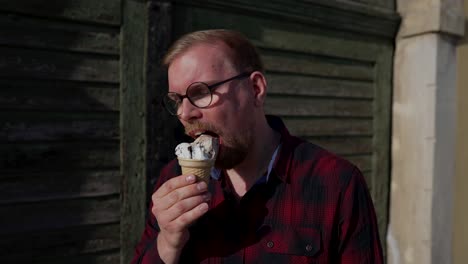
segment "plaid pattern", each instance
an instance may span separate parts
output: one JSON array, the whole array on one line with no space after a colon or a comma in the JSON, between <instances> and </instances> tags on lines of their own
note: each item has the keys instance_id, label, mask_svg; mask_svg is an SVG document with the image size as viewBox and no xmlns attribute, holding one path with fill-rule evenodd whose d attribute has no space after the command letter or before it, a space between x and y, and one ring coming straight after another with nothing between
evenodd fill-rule
<instances>
[{"instance_id":1,"label":"plaid pattern","mask_svg":"<svg viewBox=\"0 0 468 264\"><path fill-rule=\"evenodd\" d=\"M384 263L373 205L363 177L355 166L317 146L290 135L280 118L268 116L270 126L281 133L281 148L267 183L254 185L240 201L234 197L232 188L223 173L219 180L211 180L209 187L212 194L210 210L190 228L191 238L184 249L180 263L311 263L315 264L336 263L349 264ZM157 253L155 242L158 230L155 218L150 212L145 231L137 248L133 263L161 263ZM156 188L168 179L181 173L176 161L172 161L163 170Z\"/></svg>"}]
</instances>

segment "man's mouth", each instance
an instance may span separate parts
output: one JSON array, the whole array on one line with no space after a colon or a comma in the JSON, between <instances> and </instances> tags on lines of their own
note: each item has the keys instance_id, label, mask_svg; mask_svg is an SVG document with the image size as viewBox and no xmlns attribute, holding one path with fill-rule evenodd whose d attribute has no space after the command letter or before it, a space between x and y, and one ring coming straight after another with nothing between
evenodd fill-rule
<instances>
[{"instance_id":1,"label":"man's mouth","mask_svg":"<svg viewBox=\"0 0 468 264\"><path fill-rule=\"evenodd\" d=\"M195 139L202 135L208 135L212 137L219 138L219 135L216 133L212 131L206 130L197 130L195 131L191 131L189 134L188 132L189 136L190 136Z\"/></svg>"}]
</instances>

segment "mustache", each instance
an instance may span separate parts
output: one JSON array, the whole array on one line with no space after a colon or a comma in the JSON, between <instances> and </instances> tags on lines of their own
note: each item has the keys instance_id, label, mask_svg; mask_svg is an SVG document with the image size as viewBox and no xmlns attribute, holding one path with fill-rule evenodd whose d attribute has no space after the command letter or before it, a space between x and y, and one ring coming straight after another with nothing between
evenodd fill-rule
<instances>
[{"instance_id":1,"label":"mustache","mask_svg":"<svg viewBox=\"0 0 468 264\"><path fill-rule=\"evenodd\" d=\"M197 122L196 123L188 124L184 127L186 135L190 135L192 132L201 130L210 131L217 134L218 135L220 135L220 130L214 125L209 123L205 123Z\"/></svg>"}]
</instances>

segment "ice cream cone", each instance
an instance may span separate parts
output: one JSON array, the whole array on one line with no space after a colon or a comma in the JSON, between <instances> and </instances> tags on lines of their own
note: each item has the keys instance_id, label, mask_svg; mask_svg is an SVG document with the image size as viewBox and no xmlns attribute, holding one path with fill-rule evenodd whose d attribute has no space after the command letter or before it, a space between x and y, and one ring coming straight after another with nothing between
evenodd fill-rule
<instances>
[{"instance_id":1,"label":"ice cream cone","mask_svg":"<svg viewBox=\"0 0 468 264\"><path fill-rule=\"evenodd\" d=\"M214 164L214 160L196 160L190 159L178 158L179 165L180 165L182 170L182 174L192 174L196 176L198 180L202 180L206 182L207 184L208 185L211 174L211 168L212 168Z\"/></svg>"}]
</instances>

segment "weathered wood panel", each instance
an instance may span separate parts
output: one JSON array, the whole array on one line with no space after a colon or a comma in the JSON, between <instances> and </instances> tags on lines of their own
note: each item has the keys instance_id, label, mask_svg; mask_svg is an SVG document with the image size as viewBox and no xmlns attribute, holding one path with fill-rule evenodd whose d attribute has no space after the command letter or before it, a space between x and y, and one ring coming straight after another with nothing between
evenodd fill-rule
<instances>
[{"instance_id":1,"label":"weathered wood panel","mask_svg":"<svg viewBox=\"0 0 468 264\"><path fill-rule=\"evenodd\" d=\"M373 14L376 16L388 16L393 14L395 10L395 5L396 1L392 0L301 0L302 2L312 4L317 4L331 7L336 9L347 10L355 12L363 13L368 14Z\"/></svg>"},{"instance_id":2,"label":"weathered wood panel","mask_svg":"<svg viewBox=\"0 0 468 264\"><path fill-rule=\"evenodd\" d=\"M0 74L0 78L38 79L59 80L66 80L89 81L115 83L119 83L119 60L112 57L106 56L98 56L78 54L41 51L26 49L0 47Z\"/></svg>"},{"instance_id":3,"label":"weathered wood panel","mask_svg":"<svg viewBox=\"0 0 468 264\"><path fill-rule=\"evenodd\" d=\"M372 136L373 128L372 120L368 119L352 119L344 118L346 119L328 118L293 118L287 117L283 119L291 134L301 137L322 136Z\"/></svg>"},{"instance_id":4,"label":"weathered wood panel","mask_svg":"<svg viewBox=\"0 0 468 264\"><path fill-rule=\"evenodd\" d=\"M41 109L43 111L57 110L64 111L84 111L88 112L95 111L118 111L120 102L119 99L119 91L118 87L99 87L98 85L88 84L63 83L58 82L52 83L38 83L34 84L34 81L27 82L23 81L0 81L1 90L0 91L0 109L35 110Z\"/></svg>"},{"instance_id":5,"label":"weathered wood panel","mask_svg":"<svg viewBox=\"0 0 468 264\"><path fill-rule=\"evenodd\" d=\"M119 118L118 114L110 113L99 114L97 113L72 113L42 112L36 113L27 111L25 112L6 112L0 113L0 142L11 141L43 141L90 140L118 140L120 131L118 122Z\"/></svg>"},{"instance_id":6,"label":"weathered wood panel","mask_svg":"<svg viewBox=\"0 0 468 264\"><path fill-rule=\"evenodd\" d=\"M147 125L148 106L149 98L147 98L148 90L155 87L147 87L147 67L148 49L147 36L149 32L147 3L144 1L122 0L122 6L123 10L121 35L122 39L121 68L121 113L120 117L121 131L121 139L120 144L122 153L121 160L122 187L121 192L121 263L130 263L134 253L132 249L136 246L144 229L144 225L147 208L146 204L147 178L147 164L151 161L148 156L148 142L147 138L149 129Z\"/></svg>"},{"instance_id":7,"label":"weathered wood panel","mask_svg":"<svg viewBox=\"0 0 468 264\"><path fill-rule=\"evenodd\" d=\"M50 20L37 18L33 19L26 16L16 15L9 15L7 16L0 16L0 24L3 28L0 37L0 45L7 46L38 48L52 50L62 50L94 53L99 54L106 54L119 55L119 33L118 29L113 29L85 26L73 23L59 23Z\"/></svg>"},{"instance_id":8,"label":"weathered wood panel","mask_svg":"<svg viewBox=\"0 0 468 264\"><path fill-rule=\"evenodd\" d=\"M372 114L373 104L371 100L353 100L330 98L315 98L313 97L307 98L303 96L272 96L274 95L268 97L265 103L265 111L270 114L285 116L305 116L310 117L314 116L319 117L321 116L326 117L364 117L371 118Z\"/></svg>"},{"instance_id":9,"label":"weathered wood panel","mask_svg":"<svg viewBox=\"0 0 468 264\"><path fill-rule=\"evenodd\" d=\"M259 48L276 50L297 52L365 61L374 61L377 56L378 45L374 41L364 42L354 34L347 34L341 31L332 30L325 28L312 27L308 25L295 23L283 20L279 20L271 16L254 16L250 13L242 12L238 12L232 9L213 9L207 8L178 6L176 15L184 18L183 23L177 23L179 26L183 24L184 30L196 30L209 28L226 27L242 32L254 42Z\"/></svg>"},{"instance_id":10,"label":"weathered wood panel","mask_svg":"<svg viewBox=\"0 0 468 264\"><path fill-rule=\"evenodd\" d=\"M51 18L56 18L65 19L94 23L106 24L118 26L120 24L121 16L121 10L120 1L112 0L102 0L98 1L92 0L64 0L58 1L36 0L19 0L13 1L5 0L0 3L0 10L4 11L30 15Z\"/></svg>"},{"instance_id":11,"label":"weathered wood panel","mask_svg":"<svg viewBox=\"0 0 468 264\"><path fill-rule=\"evenodd\" d=\"M177 10L176 15L184 18L183 24L188 32L194 28L186 25L192 24L195 28L199 28L197 24L206 19L213 23L223 18L223 13L215 20L201 16L193 17L196 13L195 7L222 11L231 13L246 14L260 18L265 17L286 23L290 22L319 28L326 28L338 30L342 32L352 32L364 35L370 35L388 38L393 38L398 28L399 17L393 10L383 11L370 8L362 12L350 5L341 4L341 8L336 8L337 4L335 6L327 6L323 4L326 0L320 1L323 3L307 3L296 1L292 4L286 1L257 1L253 2L248 0L224 1L214 0L201 0L197 1L181 0L175 1ZM234 27L236 23L242 23L242 20L231 19L228 23L224 22L229 28ZM178 13L188 6L186 14ZM250 23L254 28L257 25Z\"/></svg>"},{"instance_id":12,"label":"weathered wood panel","mask_svg":"<svg viewBox=\"0 0 468 264\"><path fill-rule=\"evenodd\" d=\"M267 51L261 50L262 54L262 59L265 65L267 71L275 72L301 74L306 75L353 80L372 81L374 76L373 69L371 64L357 63L352 61L338 60L310 55L303 54Z\"/></svg>"},{"instance_id":13,"label":"weathered wood panel","mask_svg":"<svg viewBox=\"0 0 468 264\"><path fill-rule=\"evenodd\" d=\"M362 154L356 155L343 155L343 157L358 167L363 173L367 173L367 172L372 170L372 153L368 154L366 154L360 155Z\"/></svg>"},{"instance_id":14,"label":"weathered wood panel","mask_svg":"<svg viewBox=\"0 0 468 264\"><path fill-rule=\"evenodd\" d=\"M118 195L111 195L102 197L51 201L35 203L26 203L2 205L0 207L0 235L4 235L17 233L41 231L42 230L57 229L87 225L117 223L120 218L120 201Z\"/></svg>"},{"instance_id":15,"label":"weathered wood panel","mask_svg":"<svg viewBox=\"0 0 468 264\"><path fill-rule=\"evenodd\" d=\"M120 162L118 142L87 142L83 142L25 143L0 144L0 171L9 171L20 170L24 172L38 171L39 170L44 172L62 169L73 170L71 169L115 168L119 167Z\"/></svg>"},{"instance_id":16,"label":"weathered wood panel","mask_svg":"<svg viewBox=\"0 0 468 264\"><path fill-rule=\"evenodd\" d=\"M322 78L313 77L294 74L268 73L266 75L268 86L268 94L283 95L293 95L316 96L351 98L372 99L374 95L373 87L372 83L366 82L341 80Z\"/></svg>"},{"instance_id":17,"label":"weathered wood panel","mask_svg":"<svg viewBox=\"0 0 468 264\"><path fill-rule=\"evenodd\" d=\"M26 174L4 173L0 178L0 205L13 203L36 202L52 200L69 199L104 196L119 194L120 188L120 173L118 170L110 171L69 171L65 170L60 172L39 172Z\"/></svg>"},{"instance_id":18,"label":"weathered wood panel","mask_svg":"<svg viewBox=\"0 0 468 264\"><path fill-rule=\"evenodd\" d=\"M333 137L329 136L327 137L306 137L307 140L326 149L339 155L356 154L367 154L373 152L373 144L372 137L369 136L365 137Z\"/></svg>"},{"instance_id":19,"label":"weathered wood panel","mask_svg":"<svg viewBox=\"0 0 468 264\"><path fill-rule=\"evenodd\" d=\"M4 235L0 236L0 258L2 258L2 263L28 263L48 260L53 261L61 257L68 260L62 259L63 263L69 263L69 260L77 258L77 255L82 253L89 254L102 251L114 250L119 248L119 244L115 242L119 240L120 225L117 222L105 225L89 225L73 227L62 229L46 230L37 232L27 236L9 235ZM25 252L25 248L31 249ZM117 262L108 262L112 264Z\"/></svg>"},{"instance_id":20,"label":"weathered wood panel","mask_svg":"<svg viewBox=\"0 0 468 264\"><path fill-rule=\"evenodd\" d=\"M36 263L40 264L61 264L65 263L76 264L80 264L84 263L89 264L113 264L120 263L122 260L119 249L112 250L102 251L98 253L88 254L79 255L71 257L65 257L52 260L46 260L38 262Z\"/></svg>"}]
</instances>

